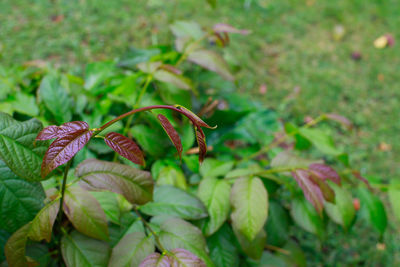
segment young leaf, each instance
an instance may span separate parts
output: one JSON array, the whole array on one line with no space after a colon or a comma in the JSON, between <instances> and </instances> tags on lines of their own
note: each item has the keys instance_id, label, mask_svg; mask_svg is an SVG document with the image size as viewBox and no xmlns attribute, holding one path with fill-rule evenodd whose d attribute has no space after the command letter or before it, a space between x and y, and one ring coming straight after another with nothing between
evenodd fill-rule
<instances>
[{"instance_id":1,"label":"young leaf","mask_svg":"<svg viewBox=\"0 0 400 267\"><path fill-rule=\"evenodd\" d=\"M335 203L335 193L327 183L318 177L312 176L314 175L309 175L309 179L316 185L318 186L322 194L324 199L328 202L333 203Z\"/></svg>"},{"instance_id":2,"label":"young leaf","mask_svg":"<svg viewBox=\"0 0 400 267\"><path fill-rule=\"evenodd\" d=\"M311 203L315 208L319 214L322 214L324 197L319 186L311 180L309 174L306 170L298 169L291 173L303 191L304 195Z\"/></svg>"},{"instance_id":3,"label":"young leaf","mask_svg":"<svg viewBox=\"0 0 400 267\"><path fill-rule=\"evenodd\" d=\"M86 191L78 187L70 187L65 190L64 205L64 211L68 218L77 230L86 235L97 239L104 240L108 240L108 229L106 217L100 205L97 200Z\"/></svg>"},{"instance_id":4,"label":"young leaf","mask_svg":"<svg viewBox=\"0 0 400 267\"><path fill-rule=\"evenodd\" d=\"M335 193L335 204L325 203L325 210L329 217L335 222L343 227L343 228L348 229L351 225L355 216L355 212L354 206L352 203L352 196L348 191L341 187L335 184L331 184L331 188L332 187Z\"/></svg>"},{"instance_id":5,"label":"young leaf","mask_svg":"<svg viewBox=\"0 0 400 267\"><path fill-rule=\"evenodd\" d=\"M60 127L58 126L53 125L46 127L41 131L38 134L36 138L36 140L48 140L53 139L59 137L58 134Z\"/></svg>"},{"instance_id":6,"label":"young leaf","mask_svg":"<svg viewBox=\"0 0 400 267\"><path fill-rule=\"evenodd\" d=\"M179 75L173 72L161 69L159 69L154 72L153 76L156 80L171 84L177 87L177 88L189 90L193 88L192 81L189 79L181 75Z\"/></svg>"},{"instance_id":7,"label":"young leaf","mask_svg":"<svg viewBox=\"0 0 400 267\"><path fill-rule=\"evenodd\" d=\"M195 126L199 127L203 127L211 129L215 129L217 126L212 127L207 124L194 113L188 109L180 105L175 105L176 108L180 109L181 113L191 120ZM204 137L204 134L203 135Z\"/></svg>"},{"instance_id":8,"label":"young leaf","mask_svg":"<svg viewBox=\"0 0 400 267\"><path fill-rule=\"evenodd\" d=\"M327 135L326 133L319 129L311 128L306 128L302 127L299 131L302 136L307 139L319 150L323 153L330 155L336 156L341 155L342 151L338 149L335 145L333 140L331 136Z\"/></svg>"},{"instance_id":9,"label":"young leaf","mask_svg":"<svg viewBox=\"0 0 400 267\"><path fill-rule=\"evenodd\" d=\"M173 143L177 150L180 158L182 158L182 153L183 149L181 141L179 135L176 131L172 125L164 115L160 114L158 114L157 118L158 118L163 128L166 132L172 143Z\"/></svg>"},{"instance_id":10,"label":"young leaf","mask_svg":"<svg viewBox=\"0 0 400 267\"><path fill-rule=\"evenodd\" d=\"M9 239L6 244L4 249L6 258L9 266L22 267L30 266L28 260L25 255L26 247L26 243L28 238L28 234L30 227L30 223L29 223L17 230Z\"/></svg>"},{"instance_id":11,"label":"young leaf","mask_svg":"<svg viewBox=\"0 0 400 267\"><path fill-rule=\"evenodd\" d=\"M187 250L194 254L205 262L207 266L211 267L215 266L209 257L206 251L206 242L200 230L191 224L187 222L180 219L174 218L170 218L163 222L160 227L159 238L164 248L170 251L177 248L182 248Z\"/></svg>"},{"instance_id":12,"label":"young leaf","mask_svg":"<svg viewBox=\"0 0 400 267\"><path fill-rule=\"evenodd\" d=\"M42 186L38 183L29 182L22 179L17 176L0 160L0 216L0 229L3 229L11 233L14 232L27 223L32 220L42 207L45 196Z\"/></svg>"},{"instance_id":13,"label":"young leaf","mask_svg":"<svg viewBox=\"0 0 400 267\"><path fill-rule=\"evenodd\" d=\"M207 151L207 147L206 143L205 136L201 129L196 127L195 129L196 133L196 139L198 144L199 150L199 162L201 163L203 162Z\"/></svg>"},{"instance_id":14,"label":"young leaf","mask_svg":"<svg viewBox=\"0 0 400 267\"><path fill-rule=\"evenodd\" d=\"M138 266L146 257L148 255L154 252L155 248L154 242L151 236L147 237L143 232L136 232L124 236L117 245L113 248L110 260L107 266Z\"/></svg>"},{"instance_id":15,"label":"young leaf","mask_svg":"<svg viewBox=\"0 0 400 267\"><path fill-rule=\"evenodd\" d=\"M305 230L321 237L323 236L324 232L324 225L322 219L310 203L303 198L297 198L292 200L290 212L292 217L296 224Z\"/></svg>"},{"instance_id":16,"label":"young leaf","mask_svg":"<svg viewBox=\"0 0 400 267\"><path fill-rule=\"evenodd\" d=\"M240 178L235 181L231 191L231 203L233 210L231 217L233 227L246 238L250 241L254 240L266 222L268 213L268 194L261 180L257 176L252 178Z\"/></svg>"},{"instance_id":17,"label":"young leaf","mask_svg":"<svg viewBox=\"0 0 400 267\"><path fill-rule=\"evenodd\" d=\"M161 170L159 174L156 179L157 179L156 184L159 186L166 185L170 185L174 186L183 190L187 190L188 186L186 182L186 179L184 174L183 171L175 167L171 166L166 166L161 169Z\"/></svg>"},{"instance_id":18,"label":"young leaf","mask_svg":"<svg viewBox=\"0 0 400 267\"><path fill-rule=\"evenodd\" d=\"M214 32L221 33L235 33L244 35L248 35L251 31L244 29L238 29L232 26L232 25L221 23L217 23L219 24L215 24L213 27Z\"/></svg>"},{"instance_id":19,"label":"young leaf","mask_svg":"<svg viewBox=\"0 0 400 267\"><path fill-rule=\"evenodd\" d=\"M136 143L132 140L118 133L112 132L111 132L106 135L105 140L106 144L116 152L134 163L141 165L144 165L144 159L142 151L140 149Z\"/></svg>"},{"instance_id":20,"label":"young leaf","mask_svg":"<svg viewBox=\"0 0 400 267\"><path fill-rule=\"evenodd\" d=\"M171 250L169 254L171 261L171 266L182 266L201 267L206 267L205 263L199 258L195 255L190 252L190 251L180 248L176 248L176 249Z\"/></svg>"},{"instance_id":21,"label":"young leaf","mask_svg":"<svg viewBox=\"0 0 400 267\"><path fill-rule=\"evenodd\" d=\"M42 165L41 172L42 177L46 177L50 172L59 166L67 162L72 159L74 155L80 151L89 141L93 134L93 132L87 128L75 131L69 132L61 137L56 139L49 147L43 159Z\"/></svg>"},{"instance_id":22,"label":"young leaf","mask_svg":"<svg viewBox=\"0 0 400 267\"><path fill-rule=\"evenodd\" d=\"M81 178L80 185L89 190L97 191L108 190L123 195L127 200L133 204L144 204L152 200L154 182L149 172L136 169L127 165L102 161L95 159L88 159L78 165L75 171L75 175L80 178Z\"/></svg>"},{"instance_id":23,"label":"young leaf","mask_svg":"<svg viewBox=\"0 0 400 267\"><path fill-rule=\"evenodd\" d=\"M206 220L203 231L207 237L217 231L226 220L228 218L230 207L230 190L231 188L229 184L226 180L221 180L214 178L207 178L202 180L199 186L198 191L198 195L208 209L209 216Z\"/></svg>"},{"instance_id":24,"label":"young leaf","mask_svg":"<svg viewBox=\"0 0 400 267\"><path fill-rule=\"evenodd\" d=\"M110 249L109 245L105 242L99 240L93 239L87 236L83 235L76 231L74 231L70 234L67 234L62 237L61 244L61 250L64 261L67 267L72 267L81 266L90 267L107 266L109 260L110 254Z\"/></svg>"},{"instance_id":25,"label":"young leaf","mask_svg":"<svg viewBox=\"0 0 400 267\"><path fill-rule=\"evenodd\" d=\"M192 62L204 68L217 73L223 77L225 79L230 81L234 81L235 79L233 75L232 75L226 62L221 56L213 51L202 49L201 50L197 50L190 53L189 54L187 59Z\"/></svg>"},{"instance_id":26,"label":"young leaf","mask_svg":"<svg viewBox=\"0 0 400 267\"><path fill-rule=\"evenodd\" d=\"M44 239L49 243L51 239L52 230L55 220L59 211L59 201L58 197L56 199L49 203L41 210L39 212L33 220L31 224L28 236L31 239L38 242Z\"/></svg>"},{"instance_id":27,"label":"young leaf","mask_svg":"<svg viewBox=\"0 0 400 267\"><path fill-rule=\"evenodd\" d=\"M308 170L310 171L311 175L314 175L318 177L324 181L329 180L339 185L341 184L341 180L339 174L331 167L324 164L314 163L310 165L309 166Z\"/></svg>"},{"instance_id":28,"label":"young leaf","mask_svg":"<svg viewBox=\"0 0 400 267\"><path fill-rule=\"evenodd\" d=\"M223 177L232 169L234 165L234 161L222 161L215 159L210 158L205 160L204 161L200 167L200 172L201 176L205 178L218 177Z\"/></svg>"},{"instance_id":29,"label":"young leaf","mask_svg":"<svg viewBox=\"0 0 400 267\"><path fill-rule=\"evenodd\" d=\"M338 122L348 129L351 130L353 128L353 124L352 123L349 119L343 116L336 114L331 113L329 114L325 114L325 115L328 119L333 120Z\"/></svg>"},{"instance_id":30,"label":"young leaf","mask_svg":"<svg viewBox=\"0 0 400 267\"><path fill-rule=\"evenodd\" d=\"M149 255L140 263L139 267L170 267L171 265L171 260L168 255L155 252Z\"/></svg>"},{"instance_id":31,"label":"young leaf","mask_svg":"<svg viewBox=\"0 0 400 267\"><path fill-rule=\"evenodd\" d=\"M172 186L160 186L155 188L154 195L154 201L150 202L145 205L140 207L140 211L146 214L154 216L166 214L167 215L176 216L185 219L199 219L204 218L208 216L206 208L200 200L194 196L182 190Z\"/></svg>"}]
</instances>

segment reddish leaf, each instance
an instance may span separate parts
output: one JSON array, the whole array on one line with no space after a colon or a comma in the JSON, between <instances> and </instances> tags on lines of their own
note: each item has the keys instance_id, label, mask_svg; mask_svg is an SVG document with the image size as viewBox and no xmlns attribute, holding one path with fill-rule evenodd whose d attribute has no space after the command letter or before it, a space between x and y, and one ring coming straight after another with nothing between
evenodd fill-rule
<instances>
[{"instance_id":1,"label":"reddish leaf","mask_svg":"<svg viewBox=\"0 0 400 267\"><path fill-rule=\"evenodd\" d=\"M171 260L169 257L169 256L155 252L147 256L139 266L140 267L171 267Z\"/></svg>"},{"instance_id":2,"label":"reddish leaf","mask_svg":"<svg viewBox=\"0 0 400 267\"><path fill-rule=\"evenodd\" d=\"M206 265L202 260L192 253L187 250L181 248L177 248L170 251L171 266L181 266L202 267L206 267Z\"/></svg>"},{"instance_id":3,"label":"reddish leaf","mask_svg":"<svg viewBox=\"0 0 400 267\"><path fill-rule=\"evenodd\" d=\"M321 214L323 209L323 202L324 200L323 195L319 187L313 182L309 179L309 173L305 170L299 169L292 172L293 177L295 178L299 185L302 189L307 201L308 199L315 208L319 214Z\"/></svg>"},{"instance_id":4,"label":"reddish leaf","mask_svg":"<svg viewBox=\"0 0 400 267\"><path fill-rule=\"evenodd\" d=\"M82 129L76 131L70 132L55 140L49 147L45 155L42 163L41 172L42 177L46 177L50 172L59 166L67 162L72 159L74 155L82 149L89 141L94 132L87 129Z\"/></svg>"},{"instance_id":5,"label":"reddish leaf","mask_svg":"<svg viewBox=\"0 0 400 267\"><path fill-rule=\"evenodd\" d=\"M181 75L182 73L182 71L171 65L165 64L164 64L160 66L160 68L175 74L177 75Z\"/></svg>"},{"instance_id":6,"label":"reddish leaf","mask_svg":"<svg viewBox=\"0 0 400 267\"><path fill-rule=\"evenodd\" d=\"M52 125L45 128L40 132L38 134L36 138L36 140L47 140L52 139L58 137L59 126Z\"/></svg>"},{"instance_id":7,"label":"reddish leaf","mask_svg":"<svg viewBox=\"0 0 400 267\"><path fill-rule=\"evenodd\" d=\"M324 181L326 180L330 180L335 183L339 185L341 184L341 179L338 173L332 168L331 167L324 164L316 163L314 163L309 165L309 170L311 174L312 175L316 176Z\"/></svg>"},{"instance_id":8,"label":"reddish leaf","mask_svg":"<svg viewBox=\"0 0 400 267\"><path fill-rule=\"evenodd\" d=\"M353 128L353 125L351 121L345 117L337 114L329 113L331 114L326 114L326 117L331 120L337 121L338 122L350 130Z\"/></svg>"},{"instance_id":9,"label":"reddish leaf","mask_svg":"<svg viewBox=\"0 0 400 267\"><path fill-rule=\"evenodd\" d=\"M180 137L179 135L174 128L167 118L163 115L162 114L158 114L158 116L157 116L162 126L166 132L172 143L173 143L177 150L180 158L182 157L182 153L183 149Z\"/></svg>"},{"instance_id":10,"label":"reddish leaf","mask_svg":"<svg viewBox=\"0 0 400 267\"><path fill-rule=\"evenodd\" d=\"M189 118L193 123L195 126L200 127L205 127L211 129L215 129L217 126L212 127L207 124L195 114L191 111L184 107L180 105L175 105L176 108L180 109L182 114Z\"/></svg>"},{"instance_id":11,"label":"reddish leaf","mask_svg":"<svg viewBox=\"0 0 400 267\"><path fill-rule=\"evenodd\" d=\"M332 203L335 203L335 193L327 183L325 183L325 181L320 179L317 177L310 174L309 177L309 178L312 182L318 186L325 200Z\"/></svg>"},{"instance_id":12,"label":"reddish leaf","mask_svg":"<svg viewBox=\"0 0 400 267\"><path fill-rule=\"evenodd\" d=\"M214 32L221 33L235 33L239 34L246 35L252 32L250 30L242 29L238 29L228 24L220 23L216 24L215 24L213 28Z\"/></svg>"},{"instance_id":13,"label":"reddish leaf","mask_svg":"<svg viewBox=\"0 0 400 267\"><path fill-rule=\"evenodd\" d=\"M200 128L195 127L196 137L197 142L199 147L199 162L202 163L205 157L207 151L207 147L204 133L203 132Z\"/></svg>"},{"instance_id":14,"label":"reddish leaf","mask_svg":"<svg viewBox=\"0 0 400 267\"><path fill-rule=\"evenodd\" d=\"M352 173L356 178L364 183L368 188L368 189L372 191L373 190L368 180L362 176L361 175L359 171L353 171Z\"/></svg>"},{"instance_id":15,"label":"reddish leaf","mask_svg":"<svg viewBox=\"0 0 400 267\"><path fill-rule=\"evenodd\" d=\"M141 165L144 165L144 159L142 151L140 149L136 143L132 140L118 133L112 132L111 132L106 135L105 140L106 144L116 152L134 163Z\"/></svg>"},{"instance_id":16,"label":"reddish leaf","mask_svg":"<svg viewBox=\"0 0 400 267\"><path fill-rule=\"evenodd\" d=\"M45 128L37 135L36 140L47 140L55 138L59 138L69 134L75 132L82 130L89 130L89 126L86 122L80 121L72 121L74 122L69 122L65 123L60 126L58 126L52 125Z\"/></svg>"}]
</instances>

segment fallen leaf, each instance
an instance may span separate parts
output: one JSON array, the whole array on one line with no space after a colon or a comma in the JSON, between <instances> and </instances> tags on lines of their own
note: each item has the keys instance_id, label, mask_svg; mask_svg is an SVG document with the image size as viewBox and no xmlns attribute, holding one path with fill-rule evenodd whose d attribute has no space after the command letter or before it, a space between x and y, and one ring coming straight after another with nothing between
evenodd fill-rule
<instances>
[{"instance_id":1,"label":"fallen leaf","mask_svg":"<svg viewBox=\"0 0 400 267\"><path fill-rule=\"evenodd\" d=\"M374 44L375 48L380 49L385 48L388 44L388 38L387 40L386 36L382 36L378 38L374 41Z\"/></svg>"}]
</instances>

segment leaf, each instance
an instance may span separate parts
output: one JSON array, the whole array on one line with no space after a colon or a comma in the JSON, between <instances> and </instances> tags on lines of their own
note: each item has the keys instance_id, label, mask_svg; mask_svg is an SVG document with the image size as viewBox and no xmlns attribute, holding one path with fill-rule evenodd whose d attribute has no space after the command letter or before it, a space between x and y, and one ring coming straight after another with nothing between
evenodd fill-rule
<instances>
[{"instance_id":1,"label":"leaf","mask_svg":"<svg viewBox=\"0 0 400 267\"><path fill-rule=\"evenodd\" d=\"M73 133L79 131L87 130L89 129L89 125L85 122L81 121L71 121L73 122L68 122L61 125L62 126L57 126L53 125L46 127L37 135L36 140L46 140L53 139L58 137L59 138Z\"/></svg>"},{"instance_id":2,"label":"leaf","mask_svg":"<svg viewBox=\"0 0 400 267\"><path fill-rule=\"evenodd\" d=\"M106 62L102 61L104 62L95 62L87 64L85 72L85 81L84 88L87 90L91 91L95 94L102 92L100 91L95 89L98 87L107 79L113 74L113 70L115 69L114 62Z\"/></svg>"},{"instance_id":3,"label":"leaf","mask_svg":"<svg viewBox=\"0 0 400 267\"><path fill-rule=\"evenodd\" d=\"M107 266L110 255L110 249L109 245L105 242L91 238L81 234L74 230L71 234L67 234L62 237L61 244L61 250L64 261L67 267L72 267L81 266L90 267L94 266L99 267Z\"/></svg>"},{"instance_id":4,"label":"leaf","mask_svg":"<svg viewBox=\"0 0 400 267\"><path fill-rule=\"evenodd\" d=\"M177 21L170 25L170 28L173 33L175 37L190 37L196 40L201 38L205 35L198 23L191 21Z\"/></svg>"},{"instance_id":5,"label":"leaf","mask_svg":"<svg viewBox=\"0 0 400 267\"><path fill-rule=\"evenodd\" d=\"M199 150L199 162L201 163L203 162L207 151L207 147L205 138L204 134L200 128L197 128L195 129L196 133L196 139L198 144Z\"/></svg>"},{"instance_id":6,"label":"leaf","mask_svg":"<svg viewBox=\"0 0 400 267\"><path fill-rule=\"evenodd\" d=\"M247 35L252 32L251 31L244 29L238 29L234 27L231 25L222 23L218 23L213 26L213 31L219 33L235 33L245 35Z\"/></svg>"},{"instance_id":7,"label":"leaf","mask_svg":"<svg viewBox=\"0 0 400 267\"><path fill-rule=\"evenodd\" d=\"M30 222L16 231L9 239L6 244L4 249L6 258L9 266L18 267L24 267L29 266L28 261L25 255L26 247L26 243L28 238L27 235L30 228Z\"/></svg>"},{"instance_id":8,"label":"leaf","mask_svg":"<svg viewBox=\"0 0 400 267\"><path fill-rule=\"evenodd\" d=\"M343 125L345 127L349 130L351 130L353 127L353 125L351 121L347 118L343 116L337 114L329 113L330 114L325 114L325 115L328 119L336 121Z\"/></svg>"},{"instance_id":9,"label":"leaf","mask_svg":"<svg viewBox=\"0 0 400 267\"><path fill-rule=\"evenodd\" d=\"M275 168L279 167L298 168L307 168L310 164L317 163L322 163L322 161L318 161L310 160L300 157L288 151L282 151L273 158L271 162L271 167Z\"/></svg>"},{"instance_id":10,"label":"leaf","mask_svg":"<svg viewBox=\"0 0 400 267\"><path fill-rule=\"evenodd\" d=\"M320 214L322 214L324 197L323 196L322 192L319 186L311 180L309 174L306 170L298 169L291 173L303 191L304 195L311 204L315 207L316 211Z\"/></svg>"},{"instance_id":11,"label":"leaf","mask_svg":"<svg viewBox=\"0 0 400 267\"><path fill-rule=\"evenodd\" d=\"M212 234L218 230L226 220L228 217L230 209L230 190L231 188L229 184L226 180L221 180L214 178L206 178L201 181L198 190L198 196L203 202L207 208L209 214L209 218L207 218L205 224L203 228L203 231L207 237Z\"/></svg>"},{"instance_id":12,"label":"leaf","mask_svg":"<svg viewBox=\"0 0 400 267\"><path fill-rule=\"evenodd\" d=\"M213 6L211 7L216 8L217 2L217 0L206 0L210 6Z\"/></svg>"},{"instance_id":13,"label":"leaf","mask_svg":"<svg viewBox=\"0 0 400 267\"><path fill-rule=\"evenodd\" d=\"M167 166L162 168L157 177L157 182L156 182L158 186L165 185L171 185L181 189L186 190L188 186L187 187L186 179L183 172L175 167L171 166Z\"/></svg>"},{"instance_id":14,"label":"leaf","mask_svg":"<svg viewBox=\"0 0 400 267\"><path fill-rule=\"evenodd\" d=\"M14 232L21 227L33 219L42 207L45 196L43 189L40 183L29 182L22 179L17 176L0 160L0 229L3 229L10 233Z\"/></svg>"},{"instance_id":15,"label":"leaf","mask_svg":"<svg viewBox=\"0 0 400 267\"><path fill-rule=\"evenodd\" d=\"M206 178L215 177L225 176L233 167L234 163L233 161L220 161L216 159L209 158L209 159L204 160L200 168L200 174L204 177Z\"/></svg>"},{"instance_id":16,"label":"leaf","mask_svg":"<svg viewBox=\"0 0 400 267\"><path fill-rule=\"evenodd\" d=\"M168 120L166 117L161 114L158 114L157 118L158 118L163 128L167 134L171 141L173 143L177 150L180 158L182 158L182 153L183 149L179 134L176 131L172 125Z\"/></svg>"},{"instance_id":17,"label":"leaf","mask_svg":"<svg viewBox=\"0 0 400 267\"><path fill-rule=\"evenodd\" d=\"M71 107L71 103L69 98L64 88L61 87L59 80L55 75L49 74L44 77L41 82L38 93L40 98L48 109L52 114L57 122L60 124L71 120L72 116Z\"/></svg>"},{"instance_id":18,"label":"leaf","mask_svg":"<svg viewBox=\"0 0 400 267\"><path fill-rule=\"evenodd\" d=\"M257 176L252 178L240 178L235 181L231 191L231 203L233 211L231 215L232 223L233 227L241 234L250 241L254 240L266 222L268 213L268 194L261 180Z\"/></svg>"},{"instance_id":19,"label":"leaf","mask_svg":"<svg viewBox=\"0 0 400 267\"><path fill-rule=\"evenodd\" d=\"M158 158L162 157L166 152L168 147L168 143L163 140L165 139L160 138L163 133L157 129L151 128L149 126L141 125L135 125L131 128L131 132L134 137L143 150L150 155Z\"/></svg>"},{"instance_id":20,"label":"leaf","mask_svg":"<svg viewBox=\"0 0 400 267\"><path fill-rule=\"evenodd\" d=\"M112 132L111 132L106 135L105 140L106 144L116 152L134 163L141 165L144 165L144 159L142 151L140 149L136 143L132 140L118 133Z\"/></svg>"},{"instance_id":21,"label":"leaf","mask_svg":"<svg viewBox=\"0 0 400 267\"><path fill-rule=\"evenodd\" d=\"M210 250L210 257L217 267L239 267L239 255L238 250L235 245L235 237L233 232L228 224L224 224L219 230L207 239L207 244Z\"/></svg>"},{"instance_id":22,"label":"leaf","mask_svg":"<svg viewBox=\"0 0 400 267\"><path fill-rule=\"evenodd\" d=\"M106 216L107 220L116 224L120 224L120 220L121 212L118 200L116 196L117 196L114 192L106 191L100 191L96 192L94 191L89 193L94 197L99 203Z\"/></svg>"},{"instance_id":23,"label":"leaf","mask_svg":"<svg viewBox=\"0 0 400 267\"><path fill-rule=\"evenodd\" d=\"M123 195L127 200L133 204L144 204L147 202L152 200L153 196L153 180L149 172L136 169L127 165L102 161L95 159L88 159L78 165L75 171L75 175L80 178L81 178L80 185L89 190L97 191L108 190Z\"/></svg>"},{"instance_id":24,"label":"leaf","mask_svg":"<svg viewBox=\"0 0 400 267\"><path fill-rule=\"evenodd\" d=\"M390 186L388 192L389 201L394 214L398 221L399 220L400 222L400 193L399 184L393 182Z\"/></svg>"},{"instance_id":25,"label":"leaf","mask_svg":"<svg viewBox=\"0 0 400 267\"><path fill-rule=\"evenodd\" d=\"M316 185L318 186L320 191L321 191L323 197L326 201L331 203L335 203L335 194L334 192L327 183L318 177L315 176L311 174L310 176L309 174L309 179Z\"/></svg>"},{"instance_id":26,"label":"leaf","mask_svg":"<svg viewBox=\"0 0 400 267\"><path fill-rule=\"evenodd\" d=\"M259 260L261 258L265 243L267 237L265 232L262 228L251 241L234 227L233 228L236 236L242 248L246 255L255 260Z\"/></svg>"},{"instance_id":27,"label":"leaf","mask_svg":"<svg viewBox=\"0 0 400 267\"><path fill-rule=\"evenodd\" d=\"M351 226L355 216L355 211L351 194L346 190L342 188L335 184L330 184L335 193L335 204L329 203L325 203L325 210L328 215L333 221L347 229Z\"/></svg>"},{"instance_id":28,"label":"leaf","mask_svg":"<svg viewBox=\"0 0 400 267\"><path fill-rule=\"evenodd\" d=\"M59 126L52 125L47 127L46 127L40 132L38 134L36 138L36 140L48 140L53 139L58 137L59 127Z\"/></svg>"},{"instance_id":29,"label":"leaf","mask_svg":"<svg viewBox=\"0 0 400 267\"><path fill-rule=\"evenodd\" d=\"M324 153L328 155L338 156L343 152L337 148L336 147L331 136L327 135L326 133L319 129L315 129L305 128L303 127L299 129L301 135L307 139L319 150Z\"/></svg>"},{"instance_id":30,"label":"leaf","mask_svg":"<svg viewBox=\"0 0 400 267\"><path fill-rule=\"evenodd\" d=\"M16 97L10 101L5 102L9 104L10 104L13 111L16 111L22 114L24 114L34 117L32 116L37 116L39 113L39 109L36 102L35 96L21 92L17 92L12 96Z\"/></svg>"},{"instance_id":31,"label":"leaf","mask_svg":"<svg viewBox=\"0 0 400 267\"><path fill-rule=\"evenodd\" d=\"M212 127L210 126L206 123L194 113L188 109L183 106L179 105L175 105L175 107L179 109L181 113L191 120L194 125L198 127L203 127L211 129L215 129L217 126ZM204 134L203 135L204 137Z\"/></svg>"},{"instance_id":32,"label":"leaf","mask_svg":"<svg viewBox=\"0 0 400 267\"><path fill-rule=\"evenodd\" d=\"M266 232L267 236L267 243L274 246L281 247L286 243L289 238L290 219L288 213L279 203L275 201L271 201L269 204L269 214L267 222L264 228Z\"/></svg>"},{"instance_id":33,"label":"leaf","mask_svg":"<svg viewBox=\"0 0 400 267\"><path fill-rule=\"evenodd\" d=\"M52 229L58 213L59 211L59 203L60 201L57 197L56 199L45 205L45 207L41 210L39 212L33 220L30 226L30 229L28 235L29 238L34 241L40 241L44 239L48 242L50 242L52 233Z\"/></svg>"},{"instance_id":34,"label":"leaf","mask_svg":"<svg viewBox=\"0 0 400 267\"><path fill-rule=\"evenodd\" d=\"M42 165L41 172L42 177L46 177L50 172L59 166L67 162L73 158L75 154L79 152L89 141L93 135L93 131L86 129L82 129L74 132L70 132L55 140L49 147L43 159Z\"/></svg>"},{"instance_id":35,"label":"leaf","mask_svg":"<svg viewBox=\"0 0 400 267\"><path fill-rule=\"evenodd\" d=\"M177 87L177 88L189 90L193 88L193 86L192 81L188 78L182 75L179 75L170 71L164 70L165 69L160 69L155 71L153 75L154 79L155 79L162 82L169 83Z\"/></svg>"},{"instance_id":36,"label":"leaf","mask_svg":"<svg viewBox=\"0 0 400 267\"><path fill-rule=\"evenodd\" d=\"M105 214L100 205L98 201L86 191L78 187L68 187L65 192L64 201L64 211L66 215L71 222L77 230L86 235L97 239L104 240L108 240L108 229L107 222Z\"/></svg>"},{"instance_id":37,"label":"leaf","mask_svg":"<svg viewBox=\"0 0 400 267\"><path fill-rule=\"evenodd\" d=\"M204 68L217 73L223 77L225 79L229 81L234 81L235 79L233 75L231 73L229 69L228 65L222 57L218 54L213 51L202 49L200 50L196 50L190 53L189 54L187 58L189 62L190 61Z\"/></svg>"},{"instance_id":38,"label":"leaf","mask_svg":"<svg viewBox=\"0 0 400 267\"><path fill-rule=\"evenodd\" d=\"M305 230L321 237L322 237L324 233L324 227L322 219L311 205L310 203L303 198L296 198L292 200L290 212L292 217L296 224Z\"/></svg>"},{"instance_id":39,"label":"leaf","mask_svg":"<svg viewBox=\"0 0 400 267\"><path fill-rule=\"evenodd\" d=\"M155 248L154 242L151 237L147 237L144 233L140 232L136 232L124 236L117 245L113 248L110 260L107 266L138 266L146 257L148 255L154 252Z\"/></svg>"},{"instance_id":40,"label":"leaf","mask_svg":"<svg viewBox=\"0 0 400 267\"><path fill-rule=\"evenodd\" d=\"M146 214L154 216L158 215L167 214L172 216L176 216L185 219L200 219L208 216L206 208L200 200L194 196L182 190L175 187L166 185L157 187L154 192L154 201L150 202L145 205L140 207L140 211Z\"/></svg>"},{"instance_id":41,"label":"leaf","mask_svg":"<svg viewBox=\"0 0 400 267\"><path fill-rule=\"evenodd\" d=\"M171 265L174 266L179 266L186 267L184 266L197 267L206 267L205 263L199 258L195 255L190 252L190 251L180 248L176 248L176 249L171 250L169 254L171 261Z\"/></svg>"},{"instance_id":42,"label":"leaf","mask_svg":"<svg viewBox=\"0 0 400 267\"><path fill-rule=\"evenodd\" d=\"M205 262L207 266L211 267L215 266L211 260L206 252L206 242L200 230L194 226L187 222L180 219L174 218L170 218L163 222L160 227L159 238L164 248L168 250L172 250L177 248L181 248L185 249L189 251L197 256Z\"/></svg>"},{"instance_id":43,"label":"leaf","mask_svg":"<svg viewBox=\"0 0 400 267\"><path fill-rule=\"evenodd\" d=\"M360 198L361 207L366 213L367 220L382 236L386 230L387 224L387 217L384 205L380 199L369 191L364 188L359 188L358 192L359 200Z\"/></svg>"},{"instance_id":44,"label":"leaf","mask_svg":"<svg viewBox=\"0 0 400 267\"><path fill-rule=\"evenodd\" d=\"M339 174L331 167L324 164L314 163L310 165L309 166L308 170L310 171L311 175L314 175L318 177L324 181L329 180L339 185L341 184L341 180Z\"/></svg>"},{"instance_id":45,"label":"leaf","mask_svg":"<svg viewBox=\"0 0 400 267\"><path fill-rule=\"evenodd\" d=\"M147 256L144 260L139 266L140 267L170 267L171 265L171 260L168 255L155 252Z\"/></svg>"}]
</instances>

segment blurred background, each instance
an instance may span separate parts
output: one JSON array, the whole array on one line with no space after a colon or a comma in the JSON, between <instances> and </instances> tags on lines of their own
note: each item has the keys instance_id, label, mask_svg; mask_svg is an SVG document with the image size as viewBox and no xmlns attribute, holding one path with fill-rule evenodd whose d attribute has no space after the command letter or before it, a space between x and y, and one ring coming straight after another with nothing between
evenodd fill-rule
<instances>
[{"instance_id":1,"label":"blurred background","mask_svg":"<svg viewBox=\"0 0 400 267\"><path fill-rule=\"evenodd\" d=\"M41 64L50 63L56 68L74 73L82 73L87 63L100 60L120 59L130 48L146 48L163 44L170 44L174 41L169 25L180 20L193 20L208 29L217 23L227 23L237 28L251 31L250 35L232 35L230 44L222 53L237 77L237 87L240 92L260 101L269 107L280 110L282 116L298 123L303 123L323 113L335 113L345 116L354 123L356 130L335 135L336 139L351 155L352 162L371 181L386 183L400 176L400 143L398 135L400 131L400 48L396 41L400 40L400 5L398 0L354 0L350 1L286 0L218 0L214 9L204 0L105 0L35 0L0 0L0 91L0 98L8 73L22 64ZM352 247L358 236L368 235L368 228L353 233L354 240L344 245L344 249ZM338 236L337 240L331 241L333 246L342 246L348 237ZM359 249L347 257L360 257ZM375 241L365 244L367 250ZM367 260L370 255L366 254L364 263L368 265Z\"/></svg>"}]
</instances>

